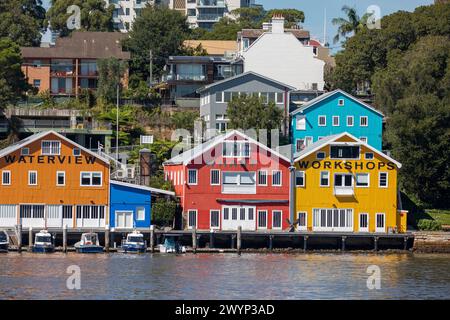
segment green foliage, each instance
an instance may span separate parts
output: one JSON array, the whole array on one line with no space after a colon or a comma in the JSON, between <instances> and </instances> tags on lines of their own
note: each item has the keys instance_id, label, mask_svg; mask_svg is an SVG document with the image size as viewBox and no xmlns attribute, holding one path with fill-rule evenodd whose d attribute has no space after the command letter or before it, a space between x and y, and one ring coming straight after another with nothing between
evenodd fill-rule
<instances>
[{"instance_id":1,"label":"green foliage","mask_svg":"<svg viewBox=\"0 0 450 320\"><path fill-rule=\"evenodd\" d=\"M174 191L174 188L171 182L172 181L166 181L164 178L164 173L162 172L160 172L156 174L151 176L150 178L150 182L149 186L154 188L171 191Z\"/></svg>"},{"instance_id":2,"label":"green foliage","mask_svg":"<svg viewBox=\"0 0 450 320\"><path fill-rule=\"evenodd\" d=\"M246 96L234 97L228 105L227 113L230 120L229 125L230 128L243 130L254 129L258 131L261 129L267 129L269 133L273 129L279 129L283 119L283 112L272 102L265 104L263 102L259 97L253 95L251 96Z\"/></svg>"},{"instance_id":3,"label":"green foliage","mask_svg":"<svg viewBox=\"0 0 450 320\"><path fill-rule=\"evenodd\" d=\"M0 0L0 38L7 38L15 42L21 46L38 46L41 39L41 34L40 32L44 30L45 10L42 6L42 0Z\"/></svg>"},{"instance_id":4,"label":"green foliage","mask_svg":"<svg viewBox=\"0 0 450 320\"><path fill-rule=\"evenodd\" d=\"M162 198L158 198L152 205L152 224L163 226L171 226L176 213L177 208L177 204L174 200L170 200Z\"/></svg>"},{"instance_id":5,"label":"green foliage","mask_svg":"<svg viewBox=\"0 0 450 320\"><path fill-rule=\"evenodd\" d=\"M333 40L334 43L337 43L341 38L345 37L349 34L355 34L359 32L365 25L367 20L367 16L360 17L357 13L355 8L352 8L348 6L344 5L341 10L346 14L346 18L335 18L332 20L332 24L338 27L338 31L336 35Z\"/></svg>"},{"instance_id":6,"label":"green foliage","mask_svg":"<svg viewBox=\"0 0 450 320\"><path fill-rule=\"evenodd\" d=\"M203 47L201 43L196 47L195 48L189 47L183 47L183 55L192 56L207 56L208 54L208 53ZM199 29L198 27L197 29Z\"/></svg>"},{"instance_id":7,"label":"green foliage","mask_svg":"<svg viewBox=\"0 0 450 320\"><path fill-rule=\"evenodd\" d=\"M172 156L171 154L172 150L177 143L178 142L163 140L155 140L153 144L146 145L142 145L132 150L129 155L130 156L129 161L132 163L137 163L139 158L139 151L144 148L149 149L151 153L155 155L155 159L156 165L161 172L163 168L161 164L165 161L171 158Z\"/></svg>"},{"instance_id":8,"label":"green foliage","mask_svg":"<svg viewBox=\"0 0 450 320\"><path fill-rule=\"evenodd\" d=\"M39 92L36 96L42 100L42 108L46 109L47 108L51 108L55 107L55 102L53 97L50 92L51 91L47 89L47 90Z\"/></svg>"},{"instance_id":9,"label":"green foliage","mask_svg":"<svg viewBox=\"0 0 450 320\"><path fill-rule=\"evenodd\" d=\"M195 111L180 111L182 112L177 112L173 114L171 118L173 124L176 129L185 129L191 132L193 132L194 128L194 122L199 119L199 112Z\"/></svg>"},{"instance_id":10,"label":"green foliage","mask_svg":"<svg viewBox=\"0 0 450 320\"><path fill-rule=\"evenodd\" d=\"M155 78L161 75L163 68L166 63L166 59L171 55L176 55L182 52L182 43L187 39L189 32L189 27L186 21L186 17L176 10L172 10L158 6L147 6L142 11L140 16L136 17L132 29L129 33L129 39L124 40L124 45L132 54L131 64L130 64L132 76L129 81L134 88L139 81L145 81L149 79L150 55L149 53L151 49L153 53L153 73Z\"/></svg>"},{"instance_id":11,"label":"green foliage","mask_svg":"<svg viewBox=\"0 0 450 320\"><path fill-rule=\"evenodd\" d=\"M77 5L81 10L81 31L113 31L113 17L114 5L105 6L105 0L52 0L52 4L47 13L47 21L50 25L52 30L60 32L60 36L68 36L73 30L67 29L67 21L73 13L67 13L67 8L72 5Z\"/></svg>"},{"instance_id":12,"label":"green foliage","mask_svg":"<svg viewBox=\"0 0 450 320\"><path fill-rule=\"evenodd\" d=\"M442 229L442 226L438 221L434 220L423 219L419 220L417 225L419 230L426 231L438 231Z\"/></svg>"},{"instance_id":13,"label":"green foliage","mask_svg":"<svg viewBox=\"0 0 450 320\"><path fill-rule=\"evenodd\" d=\"M115 101L117 96L117 86L121 86L121 79L126 71L127 65L125 61L121 61L116 58L112 57L111 58L101 59L97 60L98 74L98 85L96 93L98 98L104 99L106 101L111 103Z\"/></svg>"},{"instance_id":14,"label":"green foliage","mask_svg":"<svg viewBox=\"0 0 450 320\"><path fill-rule=\"evenodd\" d=\"M18 45L12 41L6 38L2 38L0 41L0 110L10 103L16 103L24 94L29 88L29 86L25 80L24 75L21 69L22 57L21 59L20 49Z\"/></svg>"},{"instance_id":15,"label":"green foliage","mask_svg":"<svg viewBox=\"0 0 450 320\"><path fill-rule=\"evenodd\" d=\"M124 90L122 97L126 99L131 99L134 101L143 103L148 101L152 105L160 105L161 100L161 96L154 88L150 88L147 82L140 80L142 81L135 82L135 87L129 87Z\"/></svg>"},{"instance_id":16,"label":"green foliage","mask_svg":"<svg viewBox=\"0 0 450 320\"><path fill-rule=\"evenodd\" d=\"M276 15L282 15L285 19L285 27L287 28L291 28L296 26L304 22L305 18L304 12L296 9L272 9L267 12L265 16L265 21L270 21L273 16Z\"/></svg>"}]
</instances>

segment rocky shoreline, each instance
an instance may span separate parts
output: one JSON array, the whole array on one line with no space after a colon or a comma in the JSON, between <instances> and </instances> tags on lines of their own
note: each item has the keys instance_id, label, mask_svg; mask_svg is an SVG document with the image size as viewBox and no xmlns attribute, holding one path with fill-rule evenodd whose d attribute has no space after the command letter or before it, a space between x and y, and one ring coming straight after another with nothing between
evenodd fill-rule
<instances>
[{"instance_id":1,"label":"rocky shoreline","mask_svg":"<svg viewBox=\"0 0 450 320\"><path fill-rule=\"evenodd\" d=\"M418 232L413 232L414 236L414 242L413 251L420 253L450 253L450 232L442 232L420 231L416 231Z\"/></svg>"}]
</instances>

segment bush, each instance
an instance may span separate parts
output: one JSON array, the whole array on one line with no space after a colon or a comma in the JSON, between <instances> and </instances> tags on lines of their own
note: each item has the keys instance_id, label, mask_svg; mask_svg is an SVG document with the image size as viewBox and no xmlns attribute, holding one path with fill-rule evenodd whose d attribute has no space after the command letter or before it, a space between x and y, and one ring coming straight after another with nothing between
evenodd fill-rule
<instances>
[{"instance_id":1,"label":"bush","mask_svg":"<svg viewBox=\"0 0 450 320\"><path fill-rule=\"evenodd\" d=\"M173 200L163 199L165 198L159 198L153 203L152 208L152 224L156 225L165 226L172 226L173 221L176 213L177 207L177 202Z\"/></svg>"},{"instance_id":2,"label":"bush","mask_svg":"<svg viewBox=\"0 0 450 320\"><path fill-rule=\"evenodd\" d=\"M419 230L430 231L438 231L442 229L441 223L435 220L426 219L423 219L419 220L417 225Z\"/></svg>"}]
</instances>

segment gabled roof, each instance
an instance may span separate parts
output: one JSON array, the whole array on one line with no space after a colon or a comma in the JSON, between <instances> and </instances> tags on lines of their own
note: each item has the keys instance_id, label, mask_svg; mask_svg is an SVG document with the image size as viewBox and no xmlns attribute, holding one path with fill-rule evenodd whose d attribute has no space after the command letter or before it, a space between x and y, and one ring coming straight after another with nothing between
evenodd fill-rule
<instances>
[{"instance_id":1,"label":"gabled roof","mask_svg":"<svg viewBox=\"0 0 450 320\"><path fill-rule=\"evenodd\" d=\"M401 163L369 145L369 144L365 143L351 134L347 132L343 132L343 133L327 136L310 145L304 149L300 152L294 154L294 163L300 160L321 149L323 146L331 144L337 140L345 136L349 137L355 141L358 145L362 145L384 158L393 163L397 165L398 169L402 167Z\"/></svg>"},{"instance_id":2,"label":"gabled roof","mask_svg":"<svg viewBox=\"0 0 450 320\"><path fill-rule=\"evenodd\" d=\"M278 85L285 87L291 90L295 90L296 88L278 81L262 75L252 71L249 71L244 73L222 80L202 87L197 90L197 93L200 93L218 85L243 77L250 75L275 83Z\"/></svg>"},{"instance_id":3,"label":"gabled roof","mask_svg":"<svg viewBox=\"0 0 450 320\"><path fill-rule=\"evenodd\" d=\"M159 189L145 186L128 183L114 180L110 180L110 184L114 184L120 186L148 191L151 193L156 193L168 195L173 196L175 196L175 192Z\"/></svg>"},{"instance_id":4,"label":"gabled roof","mask_svg":"<svg viewBox=\"0 0 450 320\"><path fill-rule=\"evenodd\" d=\"M261 36L262 34L270 32L270 30L258 29L242 29L242 31L238 32L238 37L249 38L257 38ZM308 30L298 29L285 29L285 33L292 33L296 38L301 39L309 39L310 37L310 33Z\"/></svg>"},{"instance_id":5,"label":"gabled roof","mask_svg":"<svg viewBox=\"0 0 450 320\"><path fill-rule=\"evenodd\" d=\"M191 161L204 153L214 147L226 140L233 135L237 135L245 139L250 143L256 144L257 146L266 150L277 157L286 161L289 163L292 162L288 158L273 150L261 143L255 140L241 132L237 130L232 130L225 134L219 135L204 143L184 152L179 155L172 158L164 162L164 165L171 165L180 164L187 165Z\"/></svg>"},{"instance_id":6,"label":"gabled roof","mask_svg":"<svg viewBox=\"0 0 450 320\"><path fill-rule=\"evenodd\" d=\"M344 95L348 98L371 110L380 115L384 118L384 114L380 111L376 109L372 106L360 100L346 92L340 89L337 89L330 92L325 93L309 101L301 107L291 113L291 117L292 116L298 113L302 113L307 109L324 100L336 94L340 93Z\"/></svg>"},{"instance_id":7,"label":"gabled roof","mask_svg":"<svg viewBox=\"0 0 450 320\"><path fill-rule=\"evenodd\" d=\"M51 130L49 131L44 131L30 136L11 145L4 149L0 150L0 158L4 157L4 156L16 151L21 148L48 135L53 134L59 138L73 145L87 153L97 158L105 163L109 165L109 160L90 150L85 148L64 136L55 131Z\"/></svg>"}]
</instances>

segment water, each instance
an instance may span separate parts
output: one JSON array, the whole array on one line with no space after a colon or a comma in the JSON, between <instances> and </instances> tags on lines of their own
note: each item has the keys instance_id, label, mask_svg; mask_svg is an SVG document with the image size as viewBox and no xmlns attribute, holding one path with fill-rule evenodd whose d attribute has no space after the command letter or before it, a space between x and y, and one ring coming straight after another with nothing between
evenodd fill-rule
<instances>
[{"instance_id":1,"label":"water","mask_svg":"<svg viewBox=\"0 0 450 320\"><path fill-rule=\"evenodd\" d=\"M244 254L240 256L233 254L202 254L168 255L154 254L136 255L114 254L86 255L71 253L67 254L57 253L47 255L26 253L0 254L0 299L433 299L450 299L450 254L415 254L409 253L389 254ZM70 265L78 265L81 270L81 290L68 290L65 282L69 276L66 271ZM377 265L381 272L381 290L368 290L366 282L369 275L366 272L369 265Z\"/></svg>"}]
</instances>

